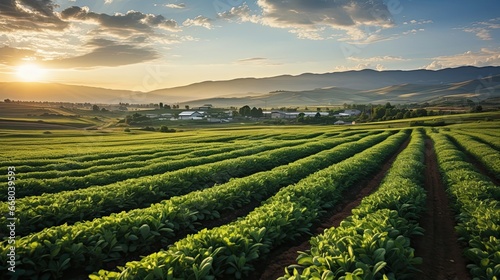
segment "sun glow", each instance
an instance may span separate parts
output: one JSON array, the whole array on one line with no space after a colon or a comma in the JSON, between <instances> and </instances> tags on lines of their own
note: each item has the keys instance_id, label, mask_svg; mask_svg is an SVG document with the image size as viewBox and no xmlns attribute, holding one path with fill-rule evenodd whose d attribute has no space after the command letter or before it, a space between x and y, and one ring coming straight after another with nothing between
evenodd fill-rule
<instances>
[{"instance_id":1,"label":"sun glow","mask_svg":"<svg viewBox=\"0 0 500 280\"><path fill-rule=\"evenodd\" d=\"M16 69L16 75L21 81L28 82L34 82L43 80L46 73L46 70L42 68L35 64L25 64L18 66Z\"/></svg>"}]
</instances>

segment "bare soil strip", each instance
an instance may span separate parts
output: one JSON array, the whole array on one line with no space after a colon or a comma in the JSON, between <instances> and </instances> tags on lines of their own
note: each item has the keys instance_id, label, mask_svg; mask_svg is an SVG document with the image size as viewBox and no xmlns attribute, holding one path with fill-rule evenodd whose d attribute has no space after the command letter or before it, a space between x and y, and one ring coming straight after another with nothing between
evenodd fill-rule
<instances>
[{"instance_id":1,"label":"bare soil strip","mask_svg":"<svg viewBox=\"0 0 500 280\"><path fill-rule=\"evenodd\" d=\"M395 154L381 166L381 170L376 175L361 182L354 187L348 190L344 194L344 200L334 209L329 212L319 223L314 225L311 231L314 235L321 234L326 229L333 227L338 227L345 218L351 215L351 210L358 206L363 198L377 189L381 182L397 156L409 144L409 138L401 146ZM309 242L310 236L305 236L293 242L287 243L278 248L274 249L266 259L255 264L257 270L245 279L254 280L258 279L265 280L276 279L284 275L284 269L288 266L296 263L297 251L305 251L311 248Z\"/></svg>"},{"instance_id":2,"label":"bare soil strip","mask_svg":"<svg viewBox=\"0 0 500 280\"><path fill-rule=\"evenodd\" d=\"M498 186L500 186L500 180L496 178L495 174L486 168L476 157L465 150L452 138L450 136L449 138L452 142L465 156L465 160L470 163L475 167L478 172L489 178L492 182Z\"/></svg>"},{"instance_id":3,"label":"bare soil strip","mask_svg":"<svg viewBox=\"0 0 500 280\"><path fill-rule=\"evenodd\" d=\"M414 246L416 256L423 257L423 263L419 268L422 272L418 274L415 279L429 280L441 279L460 280L466 280L471 278L466 267L467 262L463 256L463 248L458 241L458 236L454 229L455 223L454 215L450 207L449 200L440 176L436 155L434 149L432 140L426 138L425 143L425 163L426 167L425 176L425 188L427 192L426 210L423 214L419 222L420 226L425 230L424 235L413 238Z\"/></svg>"}]
</instances>

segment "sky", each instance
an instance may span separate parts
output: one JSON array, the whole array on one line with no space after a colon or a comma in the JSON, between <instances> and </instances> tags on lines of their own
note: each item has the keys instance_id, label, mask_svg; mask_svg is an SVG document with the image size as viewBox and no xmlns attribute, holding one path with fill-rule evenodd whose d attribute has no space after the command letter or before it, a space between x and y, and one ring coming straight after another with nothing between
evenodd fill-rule
<instances>
[{"instance_id":1,"label":"sky","mask_svg":"<svg viewBox=\"0 0 500 280\"><path fill-rule=\"evenodd\" d=\"M180 86L208 80L226 80L245 77L267 77L287 74L320 73L367 69L382 70L440 69L467 65L480 66L500 66L500 0L463 1L397 0L262 0L253 1L233 0L95 0L0 0L0 82L32 81L49 82L141 91Z\"/></svg>"}]
</instances>

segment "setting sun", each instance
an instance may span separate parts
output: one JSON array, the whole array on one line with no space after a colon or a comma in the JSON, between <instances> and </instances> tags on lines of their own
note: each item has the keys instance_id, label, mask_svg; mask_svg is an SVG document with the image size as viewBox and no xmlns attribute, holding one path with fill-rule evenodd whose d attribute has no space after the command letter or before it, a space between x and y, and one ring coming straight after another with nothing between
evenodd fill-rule
<instances>
[{"instance_id":1,"label":"setting sun","mask_svg":"<svg viewBox=\"0 0 500 280\"><path fill-rule=\"evenodd\" d=\"M16 70L16 74L19 79L25 82L34 82L43 80L46 71L38 66L39 65L31 64L25 64L18 66Z\"/></svg>"}]
</instances>

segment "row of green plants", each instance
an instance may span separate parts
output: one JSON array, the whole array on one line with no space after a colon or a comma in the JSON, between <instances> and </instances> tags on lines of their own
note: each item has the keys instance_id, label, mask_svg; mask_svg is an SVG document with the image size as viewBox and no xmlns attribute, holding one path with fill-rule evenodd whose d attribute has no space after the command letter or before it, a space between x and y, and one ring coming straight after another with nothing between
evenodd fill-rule
<instances>
[{"instance_id":1,"label":"row of green plants","mask_svg":"<svg viewBox=\"0 0 500 280\"><path fill-rule=\"evenodd\" d=\"M487 144L491 145L494 149L500 150L500 135L496 136L491 135L487 134L488 130L481 130L481 132L477 132L472 130L460 130L459 133L464 134L471 136L475 139Z\"/></svg>"},{"instance_id":2,"label":"row of green plants","mask_svg":"<svg viewBox=\"0 0 500 280\"><path fill-rule=\"evenodd\" d=\"M456 132L446 132L460 147L475 158L498 179L500 179L500 153L489 145L478 141L467 135Z\"/></svg>"},{"instance_id":3,"label":"row of green plants","mask_svg":"<svg viewBox=\"0 0 500 280\"><path fill-rule=\"evenodd\" d=\"M49 275L53 278L63 277L62 272L69 269L95 271L102 267L102 263L111 262L124 258L131 254L140 254L151 253L151 248L158 244L167 246L175 234L187 230L195 230L200 221L220 218L221 213L233 210L247 204L252 200L259 202L273 194L282 187L296 182L317 170L338 162L379 142L388 137L390 132L371 136L359 135L332 140L330 144L336 147L309 156L314 149L321 150L320 146L303 149L295 152L297 156L308 156L286 165L238 179L234 179L227 183L173 198L143 209L137 209L70 226L65 225L51 228L27 236L17 241L19 248L16 252L21 255L20 266L24 272L23 277ZM3 247L1 251L7 253L8 247ZM58 253L51 253L56 249Z\"/></svg>"},{"instance_id":4,"label":"row of green plants","mask_svg":"<svg viewBox=\"0 0 500 280\"><path fill-rule=\"evenodd\" d=\"M460 237L468 246L464 253L471 263L467 265L474 279L498 279L500 275L500 186L496 185L487 177L478 172L472 164L466 161L466 155L458 149L448 137L441 133L431 133L430 135L434 142L439 166L443 180L447 187L456 214L457 224L456 229Z\"/></svg>"},{"instance_id":5,"label":"row of green plants","mask_svg":"<svg viewBox=\"0 0 500 280\"><path fill-rule=\"evenodd\" d=\"M382 142L341 162L316 172L295 184L282 188L279 192L243 218L223 226L210 229L205 229L178 241L166 249L145 257L141 260L127 263L119 272L102 270L89 276L93 279L245 279L254 268L254 263L264 258L272 248L301 236L308 234L313 223L327 210L335 206L342 198L342 192L375 172L379 167L408 137L406 130L391 136Z\"/></svg>"},{"instance_id":6,"label":"row of green plants","mask_svg":"<svg viewBox=\"0 0 500 280\"><path fill-rule=\"evenodd\" d=\"M138 178L169 172L192 166L220 161L225 159L248 155L260 151L276 147L265 145L255 145L237 146L228 144L224 146L212 149L207 149L202 152L194 152L187 154L176 156L166 156L151 161L117 164L102 167L98 166L89 169L64 172L52 172L56 174L61 173L57 178L47 179L28 179L20 174L18 180L22 180L22 188L18 189L16 196L18 199L23 197L40 195L44 193L58 193L64 191L78 190L87 188L93 186L103 186L125 180L129 179L134 180ZM6 189L6 185L1 190Z\"/></svg>"},{"instance_id":7,"label":"row of green plants","mask_svg":"<svg viewBox=\"0 0 500 280\"><path fill-rule=\"evenodd\" d=\"M149 149L139 154L135 154L124 156L115 156L111 154L104 153L100 154L101 158L87 161L84 161L74 158L70 161L58 161L41 167L39 166L21 166L16 164L23 173L21 174L23 179L36 178L44 179L51 178L56 178L60 176L80 176L88 174L92 172L97 172L108 169L114 165L128 163L134 163L159 159L168 156L183 155L192 151L192 145L184 145L181 147L170 147L166 151L164 147L160 149ZM125 168L134 167L132 166L125 166Z\"/></svg>"},{"instance_id":8,"label":"row of green plants","mask_svg":"<svg viewBox=\"0 0 500 280\"><path fill-rule=\"evenodd\" d=\"M202 164L206 159L202 158L197 159L201 165L193 163L188 167L167 173L131 179L104 186L93 186L88 188L16 199L16 218L18 222L16 229L16 235L21 236L52 226L86 220L125 210L146 207L153 203L178 195L182 195L195 190L204 189L213 185L224 183L232 178L245 176L272 168L298 159L295 153L303 149L316 149L316 147L326 148L330 145L328 141L319 141L308 143L304 141L280 141L218 155L214 155L221 161ZM0 205L0 211L8 213L8 203L3 201ZM0 217L0 222L6 223L6 216Z\"/></svg>"},{"instance_id":9,"label":"row of green plants","mask_svg":"<svg viewBox=\"0 0 500 280\"><path fill-rule=\"evenodd\" d=\"M343 220L339 226L327 229L324 233L310 239L311 248L306 252L299 252L297 263L285 269L286 274L278 280L323 279L347 279L360 280L383 279L413 279L413 273L417 270L416 265L421 263L421 259L414 256L414 251L410 243L410 238L415 235L422 235L423 229L418 226L418 220L425 207L426 196L423 187L424 167L424 146L423 131L415 130L412 135L412 139L406 149L398 155L378 189L372 194L364 198L358 207L352 210L352 215Z\"/></svg>"},{"instance_id":10,"label":"row of green plants","mask_svg":"<svg viewBox=\"0 0 500 280\"><path fill-rule=\"evenodd\" d=\"M15 157L10 158L6 152L7 161L0 163L0 167L15 166L20 167L25 166L27 171L32 171L41 170L34 167L42 168L44 170L52 170L50 169L44 169L46 164L56 164L61 161L68 162L82 162L102 159L104 154L108 158L145 154L163 151L169 147L186 145L178 143L189 143L188 146L197 143L209 144L226 143L245 138L249 135L244 134L226 135L219 135L215 133L211 134L178 136L174 138L135 138L128 140L112 136L107 136L103 138L96 136L87 137L84 135L75 139L69 143L62 144L54 139L36 139L27 143L23 143L16 138L10 139L5 139L4 145L13 145L16 149ZM57 146L57 153L51 149L38 151L37 148L46 146L47 145ZM20 150L19 147L33 147L26 151ZM67 170L61 166L62 170Z\"/></svg>"},{"instance_id":11,"label":"row of green plants","mask_svg":"<svg viewBox=\"0 0 500 280\"><path fill-rule=\"evenodd\" d=\"M55 171L65 171L73 169L84 168L92 166L92 163L98 164L102 163L121 162L119 159L143 155L144 156L150 156L156 153L165 152L165 147L159 148L157 144L156 147L150 147L137 150L124 151L120 149L120 151L107 149L103 151L97 152L91 156L86 154L76 156L71 154L72 150L66 150L58 151L59 158L48 158L50 155L49 151L38 157L31 157L24 159L11 159L8 161L2 163L2 167L11 166L15 166L22 170L26 173L30 172ZM175 150L184 148L186 147L181 147L177 148L177 144L176 147L170 147ZM22 153L20 154L24 155L27 153ZM41 147L44 144L40 143Z\"/></svg>"}]
</instances>

